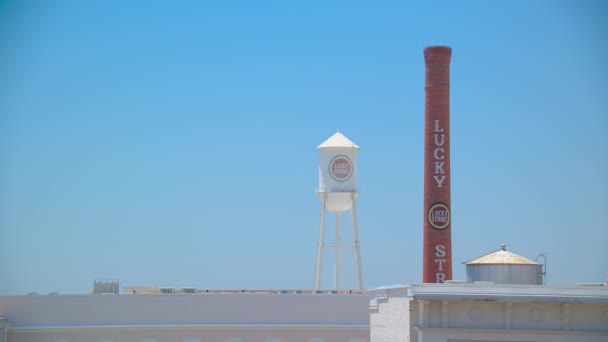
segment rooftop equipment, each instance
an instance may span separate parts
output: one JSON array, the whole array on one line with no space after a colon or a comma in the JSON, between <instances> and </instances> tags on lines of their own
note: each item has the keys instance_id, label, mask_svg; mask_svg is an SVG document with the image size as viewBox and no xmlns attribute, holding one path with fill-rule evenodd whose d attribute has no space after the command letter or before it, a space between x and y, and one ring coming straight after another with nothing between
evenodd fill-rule
<instances>
[{"instance_id":1,"label":"rooftop equipment","mask_svg":"<svg viewBox=\"0 0 608 342\"><path fill-rule=\"evenodd\" d=\"M119 280L117 279L95 279L94 282L94 287L93 294L119 294Z\"/></svg>"},{"instance_id":2,"label":"rooftop equipment","mask_svg":"<svg viewBox=\"0 0 608 342\"><path fill-rule=\"evenodd\" d=\"M506 250L506 245L502 244L499 250L485 255L470 261L466 262L466 269L467 281L476 283L483 282L492 282L498 284L519 284L542 285L543 270L541 264Z\"/></svg>"}]
</instances>

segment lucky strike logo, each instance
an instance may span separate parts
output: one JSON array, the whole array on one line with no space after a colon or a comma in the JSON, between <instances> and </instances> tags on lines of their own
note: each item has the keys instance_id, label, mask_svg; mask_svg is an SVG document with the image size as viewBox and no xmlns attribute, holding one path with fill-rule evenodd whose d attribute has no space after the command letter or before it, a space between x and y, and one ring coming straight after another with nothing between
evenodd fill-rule
<instances>
[{"instance_id":1,"label":"lucky strike logo","mask_svg":"<svg viewBox=\"0 0 608 342\"><path fill-rule=\"evenodd\" d=\"M446 204L439 202L434 204L429 208L427 217L428 221L432 228L439 230L445 229L449 226L450 222L450 211Z\"/></svg>"},{"instance_id":2,"label":"lucky strike logo","mask_svg":"<svg viewBox=\"0 0 608 342\"><path fill-rule=\"evenodd\" d=\"M349 158L343 155L335 156L330 162L329 167L330 174L333 179L337 181L342 182L347 180L351 177L352 173L352 164Z\"/></svg>"}]
</instances>

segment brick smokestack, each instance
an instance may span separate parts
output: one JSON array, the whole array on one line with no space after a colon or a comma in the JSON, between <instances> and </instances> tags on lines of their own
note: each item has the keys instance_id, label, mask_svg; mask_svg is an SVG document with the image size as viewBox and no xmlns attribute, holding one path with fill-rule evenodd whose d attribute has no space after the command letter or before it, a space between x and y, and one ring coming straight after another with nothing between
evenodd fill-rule
<instances>
[{"instance_id":1,"label":"brick smokestack","mask_svg":"<svg viewBox=\"0 0 608 342\"><path fill-rule=\"evenodd\" d=\"M425 96L425 150L424 173L424 210L423 245L423 283L441 283L452 278L451 235L450 161L449 107L450 103L450 74L449 70L452 51L450 47L440 46L424 48L424 55L426 67Z\"/></svg>"}]
</instances>

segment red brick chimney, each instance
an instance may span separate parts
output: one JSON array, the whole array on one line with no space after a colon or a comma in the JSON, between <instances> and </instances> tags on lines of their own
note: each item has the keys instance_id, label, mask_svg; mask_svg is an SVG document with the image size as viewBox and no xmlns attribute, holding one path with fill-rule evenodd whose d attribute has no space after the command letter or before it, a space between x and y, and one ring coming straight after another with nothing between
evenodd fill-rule
<instances>
[{"instance_id":1,"label":"red brick chimney","mask_svg":"<svg viewBox=\"0 0 608 342\"><path fill-rule=\"evenodd\" d=\"M452 278L451 227L450 178L450 133L449 110L450 74L449 69L452 49L443 45L424 48L426 71L425 94L425 150L424 173L424 215L423 238L423 283L441 283Z\"/></svg>"}]
</instances>

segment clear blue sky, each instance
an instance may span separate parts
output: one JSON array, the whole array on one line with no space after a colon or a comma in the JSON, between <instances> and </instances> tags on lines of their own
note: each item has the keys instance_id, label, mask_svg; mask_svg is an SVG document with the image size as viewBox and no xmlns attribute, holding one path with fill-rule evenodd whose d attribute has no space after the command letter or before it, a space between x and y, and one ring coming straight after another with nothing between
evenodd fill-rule
<instances>
[{"instance_id":1,"label":"clear blue sky","mask_svg":"<svg viewBox=\"0 0 608 342\"><path fill-rule=\"evenodd\" d=\"M608 133L608 5L603 1L426 1L422 2L316 1L188 1L2 1L0 9L0 295L33 292L89 293L94 278L119 278L122 285L192 286L200 288L312 288L320 203L316 194L318 145L338 129L360 146L358 211L365 287L422 281L424 65L422 49L430 45L450 45L453 49L451 72L452 210L454 277L465 279L463 262L492 251L506 243L509 250L532 259L541 252L548 252L548 283L557 285L604 281L608 276ZM350 260L345 254L345 284L352 284ZM331 287L331 270L325 269L323 287Z\"/></svg>"}]
</instances>

